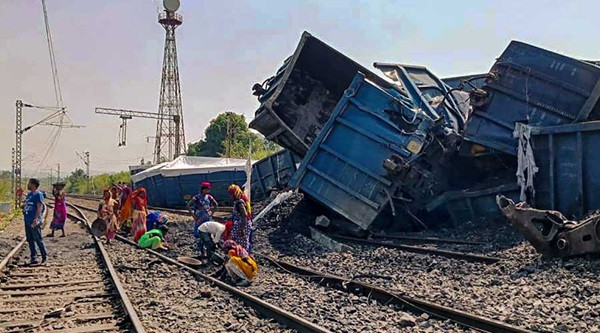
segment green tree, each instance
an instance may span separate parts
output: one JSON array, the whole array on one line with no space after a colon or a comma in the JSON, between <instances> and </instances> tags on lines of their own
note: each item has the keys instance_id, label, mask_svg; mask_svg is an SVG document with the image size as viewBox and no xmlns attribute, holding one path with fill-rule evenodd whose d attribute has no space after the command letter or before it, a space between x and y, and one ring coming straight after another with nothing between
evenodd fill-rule
<instances>
[{"instance_id":1,"label":"green tree","mask_svg":"<svg viewBox=\"0 0 600 333\"><path fill-rule=\"evenodd\" d=\"M70 192L79 193L84 189L81 187L86 185L87 179L85 172L81 169L80 170L79 168L75 170L67 177L66 182L66 187Z\"/></svg>"},{"instance_id":2,"label":"green tree","mask_svg":"<svg viewBox=\"0 0 600 333\"><path fill-rule=\"evenodd\" d=\"M11 187L11 181L12 173L9 171L3 171L0 175L0 201L9 201L13 199L12 192L13 194L13 190Z\"/></svg>"},{"instance_id":3,"label":"green tree","mask_svg":"<svg viewBox=\"0 0 600 333\"><path fill-rule=\"evenodd\" d=\"M231 112L220 113L214 120L213 118L205 131L205 139L188 145L188 156L197 156L220 157L226 156L229 149L229 156L233 158L247 158L250 145L252 145L252 159L259 159L267 156L277 151L282 148L267 140L262 136L250 131L246 122L244 115L238 114Z\"/></svg>"},{"instance_id":4,"label":"green tree","mask_svg":"<svg viewBox=\"0 0 600 333\"><path fill-rule=\"evenodd\" d=\"M67 179L65 190L70 193L88 194L89 193L100 193L105 188L121 182L129 184L131 182L129 170L110 174L106 173L91 177L90 183L87 178L83 170L79 169L75 169Z\"/></svg>"}]
</instances>

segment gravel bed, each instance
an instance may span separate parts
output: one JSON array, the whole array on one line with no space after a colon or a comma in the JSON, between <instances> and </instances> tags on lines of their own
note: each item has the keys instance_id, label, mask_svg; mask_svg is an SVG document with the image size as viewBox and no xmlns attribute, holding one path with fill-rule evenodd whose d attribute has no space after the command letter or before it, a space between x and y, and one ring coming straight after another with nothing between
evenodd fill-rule
<instances>
[{"instance_id":1,"label":"gravel bed","mask_svg":"<svg viewBox=\"0 0 600 333\"><path fill-rule=\"evenodd\" d=\"M243 289L249 293L301 316L335 332L384 332L395 331L428 332L447 331L462 332L464 328L458 327L452 323L431 319L427 316L419 317L396 309L392 306L383 306L372 299L370 303L366 297L360 297L330 288L321 287L317 284L267 265L260 267L259 276L250 287ZM182 217L169 225L169 242L175 243L178 247L164 252L171 257L197 255L194 248L195 240L191 230L193 223L189 217ZM216 269L210 265L199 269L210 272Z\"/></svg>"},{"instance_id":2,"label":"gravel bed","mask_svg":"<svg viewBox=\"0 0 600 333\"><path fill-rule=\"evenodd\" d=\"M331 288L327 288L267 265L260 267L260 274L258 279L249 287L245 290L271 303L291 311L335 332L441 332L463 332L464 329L451 322L430 319L428 315L416 316L398 309L394 305L384 306L373 300L369 300L365 297L360 297Z\"/></svg>"},{"instance_id":3,"label":"gravel bed","mask_svg":"<svg viewBox=\"0 0 600 333\"><path fill-rule=\"evenodd\" d=\"M0 309L22 308L17 312L0 313L0 323L32 322L36 323L30 331L43 332L58 330L76 329L97 324L119 324L124 329L128 329L128 323L122 323L123 313L115 297L111 296L113 288L109 278L96 251L94 243L86 228L67 219L67 237L46 237L50 230L48 222L43 232L44 240L48 253L48 261L45 266L23 267L29 260L29 249L26 243L10 262L5 271L6 275L0 274L0 289L7 285L21 284L34 285L42 283L85 281L89 282L68 285L27 288L26 291L36 293L32 295L0 295ZM2 292L22 293L26 290L21 288L15 290L7 289ZM97 319L88 318L100 314L110 316L110 318ZM56 314L43 319L44 314L55 313ZM17 276L24 273L28 276ZM93 293L96 297L88 297ZM95 294L105 294L100 296Z\"/></svg>"},{"instance_id":4,"label":"gravel bed","mask_svg":"<svg viewBox=\"0 0 600 333\"><path fill-rule=\"evenodd\" d=\"M24 236L24 227L22 219L15 219L8 224L3 230L0 230L0 261L5 257Z\"/></svg>"},{"instance_id":5,"label":"gravel bed","mask_svg":"<svg viewBox=\"0 0 600 333\"><path fill-rule=\"evenodd\" d=\"M284 272L268 265L260 266L260 273L258 279L249 287L243 289L249 293L336 332L387 332L391 331L428 332L446 331L451 332L461 332L465 330L453 323L430 319L427 315L417 316L396 309L392 306L384 306L372 300L369 302L366 297L360 297L333 289L323 287L299 277ZM190 217L182 215L170 215L170 219L168 241L178 246L163 253L174 258L178 256L195 256L195 239L192 233L193 222ZM163 263L157 264L153 258L142 259L123 256L124 251L118 250L120 254L119 258L115 259L128 266L144 267L150 264L165 267ZM122 279L127 279L128 285L133 279L134 283L143 283L148 277L143 273L138 279L128 276ZM189 297L190 291L186 289L182 293L177 290L170 290L169 294L180 293L182 297ZM186 281L194 278L184 271L174 270L179 274L183 274ZM215 270L214 266L210 265L199 269L209 273ZM114 243L110 247L125 246L118 243ZM174 318L178 321L186 320L190 318ZM170 275L165 279L173 279ZM141 303L140 308L145 306ZM171 269L169 273L174 274Z\"/></svg>"},{"instance_id":6,"label":"gravel bed","mask_svg":"<svg viewBox=\"0 0 600 333\"><path fill-rule=\"evenodd\" d=\"M534 249L509 227L505 225L483 226L464 226L456 230L445 230L406 234L413 236L453 237L486 242L483 246L443 245L442 248L461 250L505 258L502 262L491 265L475 263L429 255L409 253L396 249L354 245L349 253L336 253L323 248L307 237L307 225L312 223L318 212L302 198L302 194L297 194L267 214L264 219L257 223L255 235L255 250L287 260L293 263L344 276L356 276L366 274L377 275L386 278L362 278L361 280L404 294L423 298L438 303L528 328L537 331L600 331L600 285L598 277L600 273L600 262L595 258L577 258L544 260Z\"/></svg>"},{"instance_id":7,"label":"gravel bed","mask_svg":"<svg viewBox=\"0 0 600 333\"><path fill-rule=\"evenodd\" d=\"M166 264L142 250L136 249L129 245L116 241L108 246L109 254L118 272L119 277L124 284L126 291L136 310L147 332L282 332L289 331L272 320L259 317L255 311L227 293L209 285L175 266Z\"/></svg>"},{"instance_id":8,"label":"gravel bed","mask_svg":"<svg viewBox=\"0 0 600 333\"><path fill-rule=\"evenodd\" d=\"M428 244L422 246L469 252L504 258L502 262L490 265L428 255L403 252L397 249L353 245L350 253L336 253L322 247L309 238L307 227L321 213L304 200L301 194L297 194L267 214L256 226L254 245L256 251L281 258L296 264L344 276L376 275L377 277L359 279L400 293L425 299L537 331L600 331L600 284L598 278L600 271L600 261L593 257L545 260L508 224L480 226L467 224L455 229L435 230L405 234L410 236L455 238L483 242L483 245ZM179 244L177 248L169 251L168 255L174 257L180 255L194 256L194 238L191 233L192 223L190 217L173 217L171 227L170 241ZM262 281L282 273L266 265L261 268L260 278L250 289L260 290ZM253 208L256 214L267 203L255 204ZM259 297L271 297L265 286ZM307 282L289 277L298 285L304 286ZM286 299L284 294L275 294L280 299Z\"/></svg>"}]
</instances>

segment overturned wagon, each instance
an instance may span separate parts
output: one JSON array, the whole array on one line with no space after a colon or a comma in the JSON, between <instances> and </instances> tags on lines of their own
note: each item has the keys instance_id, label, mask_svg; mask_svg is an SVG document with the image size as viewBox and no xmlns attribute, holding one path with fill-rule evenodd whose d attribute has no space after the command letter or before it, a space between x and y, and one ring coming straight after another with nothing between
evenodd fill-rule
<instances>
[{"instance_id":1,"label":"overturned wagon","mask_svg":"<svg viewBox=\"0 0 600 333\"><path fill-rule=\"evenodd\" d=\"M368 80L363 74L358 73L336 106L331 117L307 153L291 182L312 198L343 216L363 229L389 228L391 220L395 229L411 229L417 226L422 227L423 223L418 216L425 202L445 189L444 154L453 151L454 137L437 110L431 107L427 98L413 82L401 67L400 78L404 87L385 89Z\"/></svg>"},{"instance_id":2,"label":"overturned wagon","mask_svg":"<svg viewBox=\"0 0 600 333\"><path fill-rule=\"evenodd\" d=\"M471 91L471 103L474 107L474 111L469 120L464 134L467 141L497 151L516 156L517 141L513 136L516 122L537 126L550 126L599 119L600 115L600 68L588 62L582 61L521 42L512 41L496 61L482 87Z\"/></svg>"},{"instance_id":3,"label":"overturned wagon","mask_svg":"<svg viewBox=\"0 0 600 333\"><path fill-rule=\"evenodd\" d=\"M253 87L254 93L261 104L249 126L263 134L266 138L293 152L301 157L305 155L324 125L329 119L335 105L351 82L356 73L360 72L381 86L390 87L389 83L354 61L308 33L304 32L294 54L285 60L283 65L274 76Z\"/></svg>"}]
</instances>

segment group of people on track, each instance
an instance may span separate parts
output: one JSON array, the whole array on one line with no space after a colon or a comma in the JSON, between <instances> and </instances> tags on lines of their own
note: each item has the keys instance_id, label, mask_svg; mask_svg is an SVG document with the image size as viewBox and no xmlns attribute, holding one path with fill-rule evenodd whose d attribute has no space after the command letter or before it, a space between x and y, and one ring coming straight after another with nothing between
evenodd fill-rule
<instances>
[{"instance_id":1,"label":"group of people on track","mask_svg":"<svg viewBox=\"0 0 600 333\"><path fill-rule=\"evenodd\" d=\"M226 222L213 221L213 213L219 204L210 193L211 183L202 181L200 192L192 197L186 205L194 220L192 233L196 238L195 247L200 257L217 264L222 264L222 268L218 271L220 276L227 277L236 285L247 285L258 275L258 266L252 255L252 213L250 201L239 186L234 184L227 188L232 204L231 219ZM134 190L126 184L120 183L104 189L97 211L97 218L105 228L106 243L110 243L119 231L127 235L142 248L167 249L168 217L160 211L149 211L147 193L143 186ZM23 206L26 235L31 254L31 264L38 264L36 245L39 249L44 264L47 260L48 256L41 232L46 208L44 201L45 194L39 190L39 179L30 179L28 186L29 192L26 197ZM65 236L65 223L67 215L64 184L55 184L52 193L54 197L54 213L50 227L52 231L47 237L54 237L55 231L62 230L61 238ZM219 247L223 252L220 256Z\"/></svg>"},{"instance_id":2,"label":"group of people on track","mask_svg":"<svg viewBox=\"0 0 600 333\"><path fill-rule=\"evenodd\" d=\"M121 183L120 184L105 188L97 210L97 217L105 222L107 243L110 243L114 238L117 232L122 230L126 233L137 243L148 230L147 221L149 214L147 206L147 194L145 188L141 187L135 190L131 189L128 185ZM166 228L162 231L166 234Z\"/></svg>"},{"instance_id":3,"label":"group of people on track","mask_svg":"<svg viewBox=\"0 0 600 333\"><path fill-rule=\"evenodd\" d=\"M214 262L221 262L220 258L216 252L218 246L225 252L226 256L222 272L227 274L236 285L247 285L255 278L258 273L257 263L251 255L252 247L252 214L250 201L239 186L234 184L228 187L228 191L232 204L231 219L224 223L213 221L213 213L218 206L217 200L210 194L211 182L201 182L201 192L193 197L187 202L187 207L194 219L193 233L196 238L196 250L203 256Z\"/></svg>"}]
</instances>

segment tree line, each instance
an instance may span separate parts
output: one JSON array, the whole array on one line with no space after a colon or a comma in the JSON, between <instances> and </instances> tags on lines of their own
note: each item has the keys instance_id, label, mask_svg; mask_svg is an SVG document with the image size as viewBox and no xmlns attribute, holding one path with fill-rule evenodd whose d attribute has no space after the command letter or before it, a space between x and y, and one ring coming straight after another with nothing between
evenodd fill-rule
<instances>
[{"instance_id":1,"label":"tree line","mask_svg":"<svg viewBox=\"0 0 600 333\"><path fill-rule=\"evenodd\" d=\"M257 160L268 156L281 149L278 145L264 138L262 135L251 132L245 119L244 115L238 114L231 112L220 113L215 119L211 120L209 125L205 131L205 138L194 143L189 144L187 152L187 156L199 156L216 157L247 158L250 145L252 149L252 159Z\"/></svg>"}]
</instances>

